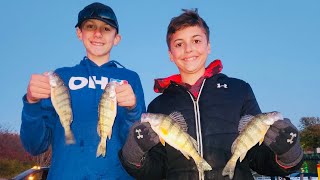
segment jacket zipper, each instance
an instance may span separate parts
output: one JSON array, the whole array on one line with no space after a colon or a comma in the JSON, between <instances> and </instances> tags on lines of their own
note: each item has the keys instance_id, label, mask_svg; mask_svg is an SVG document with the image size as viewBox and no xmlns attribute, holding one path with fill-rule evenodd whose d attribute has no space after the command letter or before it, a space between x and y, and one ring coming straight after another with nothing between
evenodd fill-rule
<instances>
[{"instance_id":1,"label":"jacket zipper","mask_svg":"<svg viewBox=\"0 0 320 180\"><path fill-rule=\"evenodd\" d=\"M201 87L199 91L198 98L197 96L196 102L194 99L192 94L188 91L187 91L189 94L192 100L194 107L194 111L196 127L196 132L198 148L198 153L199 153L201 157L203 157L203 153L202 136L201 130L200 115L199 104L199 100L204 84L206 80L205 78L202 83ZM199 180L204 180L204 173L200 172L199 173Z\"/></svg>"}]
</instances>

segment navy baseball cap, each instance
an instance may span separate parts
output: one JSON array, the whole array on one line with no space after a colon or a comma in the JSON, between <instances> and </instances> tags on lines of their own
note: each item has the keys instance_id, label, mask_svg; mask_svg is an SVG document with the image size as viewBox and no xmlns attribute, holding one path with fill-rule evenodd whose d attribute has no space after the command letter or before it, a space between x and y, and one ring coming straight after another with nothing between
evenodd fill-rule
<instances>
[{"instance_id":1,"label":"navy baseball cap","mask_svg":"<svg viewBox=\"0 0 320 180\"><path fill-rule=\"evenodd\" d=\"M79 12L78 17L78 21L75 27L80 27L82 23L86 20L91 19L95 19L100 20L108 24L113 27L119 32L119 28L116 16L113 10L108 6L101 3L96 2L87 6L82 10Z\"/></svg>"}]
</instances>

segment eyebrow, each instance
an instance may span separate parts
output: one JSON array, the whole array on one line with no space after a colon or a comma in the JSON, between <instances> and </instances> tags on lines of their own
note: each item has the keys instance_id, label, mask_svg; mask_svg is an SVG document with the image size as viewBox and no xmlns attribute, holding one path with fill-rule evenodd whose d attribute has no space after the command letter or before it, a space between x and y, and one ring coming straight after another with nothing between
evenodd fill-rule
<instances>
[{"instance_id":1,"label":"eyebrow","mask_svg":"<svg viewBox=\"0 0 320 180\"><path fill-rule=\"evenodd\" d=\"M193 38L197 37L201 37L203 36L197 34L193 36L191 37ZM177 39L172 42L180 41L183 41L183 39Z\"/></svg>"}]
</instances>

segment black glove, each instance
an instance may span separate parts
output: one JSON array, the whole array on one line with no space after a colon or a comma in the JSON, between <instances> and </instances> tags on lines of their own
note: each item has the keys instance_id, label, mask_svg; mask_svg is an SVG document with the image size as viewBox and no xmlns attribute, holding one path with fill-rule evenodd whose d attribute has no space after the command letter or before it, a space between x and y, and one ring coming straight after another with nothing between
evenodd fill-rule
<instances>
[{"instance_id":1,"label":"black glove","mask_svg":"<svg viewBox=\"0 0 320 180\"><path fill-rule=\"evenodd\" d=\"M149 123L143 123L139 122L135 122L130 129L130 131L127 139L125 144L122 149L122 154L125 159L129 162L133 164L140 164L142 158L145 153L149 151L152 147L159 143L159 138L157 134L153 131Z\"/></svg>"},{"instance_id":2,"label":"black glove","mask_svg":"<svg viewBox=\"0 0 320 180\"><path fill-rule=\"evenodd\" d=\"M300 162L303 156L303 152L300 145L299 140L299 133L296 127L291 123L289 119L285 118L284 120L280 120L276 121L273 125L271 125L265 136L264 141L265 144L277 155L279 163L284 166L288 166L290 167L294 166Z\"/></svg>"}]
</instances>

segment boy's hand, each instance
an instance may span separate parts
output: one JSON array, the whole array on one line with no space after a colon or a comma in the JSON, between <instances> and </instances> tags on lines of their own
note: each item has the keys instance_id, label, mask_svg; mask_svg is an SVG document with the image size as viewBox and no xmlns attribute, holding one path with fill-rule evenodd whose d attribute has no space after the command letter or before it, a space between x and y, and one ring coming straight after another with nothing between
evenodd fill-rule
<instances>
[{"instance_id":1,"label":"boy's hand","mask_svg":"<svg viewBox=\"0 0 320 180\"><path fill-rule=\"evenodd\" d=\"M130 84L123 84L116 87L116 95L117 101L119 106L125 107L129 109L133 109L136 105L136 97Z\"/></svg>"},{"instance_id":2,"label":"boy's hand","mask_svg":"<svg viewBox=\"0 0 320 180\"><path fill-rule=\"evenodd\" d=\"M35 103L42 99L50 97L50 92L51 94L50 88L49 77L45 75L39 74L32 74L28 85L26 98L29 103Z\"/></svg>"},{"instance_id":3,"label":"boy's hand","mask_svg":"<svg viewBox=\"0 0 320 180\"><path fill-rule=\"evenodd\" d=\"M272 124L266 134L264 141L267 146L277 155L277 163L283 166L290 167L297 165L301 160L303 156L303 152L299 142L299 133L296 127L292 124L290 120L286 118L283 119L285 120L280 120L276 121L273 125Z\"/></svg>"},{"instance_id":4,"label":"boy's hand","mask_svg":"<svg viewBox=\"0 0 320 180\"><path fill-rule=\"evenodd\" d=\"M147 152L153 147L159 143L159 137L152 129L149 123L145 122L146 123L141 123L140 121L136 121L131 127L129 131L129 134L125 143L125 144L122 149L122 154L125 159L129 162L133 164L140 164L143 156Z\"/></svg>"},{"instance_id":5,"label":"boy's hand","mask_svg":"<svg viewBox=\"0 0 320 180\"><path fill-rule=\"evenodd\" d=\"M265 137L264 141L268 147L269 146L277 155L281 155L289 151L298 141L299 133L296 127L291 123L289 119L285 118L284 120L280 120L276 121L273 125L271 125Z\"/></svg>"},{"instance_id":6,"label":"boy's hand","mask_svg":"<svg viewBox=\"0 0 320 180\"><path fill-rule=\"evenodd\" d=\"M144 122L146 123L135 123L132 127L130 131L130 133L133 133L134 140L135 140L143 152L147 152L148 151L154 146L160 142L159 137L152 129L150 123Z\"/></svg>"}]
</instances>

